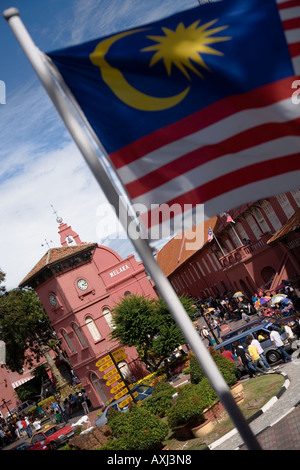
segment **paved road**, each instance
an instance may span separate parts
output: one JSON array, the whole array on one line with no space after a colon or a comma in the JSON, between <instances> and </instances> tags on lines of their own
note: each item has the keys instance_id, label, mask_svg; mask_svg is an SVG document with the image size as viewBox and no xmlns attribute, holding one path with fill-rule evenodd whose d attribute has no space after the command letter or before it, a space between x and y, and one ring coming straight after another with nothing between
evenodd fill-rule
<instances>
[{"instance_id":1,"label":"paved road","mask_svg":"<svg viewBox=\"0 0 300 470\"><path fill-rule=\"evenodd\" d=\"M282 371L286 377L284 392L280 397L269 402L267 409L263 414L250 423L250 427L257 438L263 450L300 450L300 405L300 366L300 361L297 357L299 349L292 354L293 361L290 363L284 363L280 361L276 364L278 367L277 372ZM218 444L221 440L215 442L210 448L213 450L233 450L237 449L246 450L244 443L238 432L235 429L235 434L225 436L223 442ZM246 323L242 320L236 320L232 318L228 322L232 330ZM205 321L201 318L198 322L199 326L204 326ZM259 316L253 315L250 320L255 320Z\"/></svg>"},{"instance_id":2,"label":"paved road","mask_svg":"<svg viewBox=\"0 0 300 470\"><path fill-rule=\"evenodd\" d=\"M260 443L263 450L300 450L300 407L296 406L300 403L300 359L297 359L298 351L292 354L293 360L291 363L281 363L279 369L288 377L288 385L280 398L270 402L268 410L262 414L250 424L250 427ZM233 450L238 448L245 449L242 438L238 433L230 437L219 445L214 444L211 448L214 450ZM293 427L290 425L293 421Z\"/></svg>"}]
</instances>

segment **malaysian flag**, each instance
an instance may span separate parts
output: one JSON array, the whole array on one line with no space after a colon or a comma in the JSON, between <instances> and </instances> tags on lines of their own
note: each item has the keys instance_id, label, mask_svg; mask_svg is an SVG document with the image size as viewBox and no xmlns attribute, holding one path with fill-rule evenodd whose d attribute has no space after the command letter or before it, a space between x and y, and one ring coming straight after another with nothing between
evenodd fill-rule
<instances>
[{"instance_id":1,"label":"malaysian flag","mask_svg":"<svg viewBox=\"0 0 300 470\"><path fill-rule=\"evenodd\" d=\"M230 215L231 214L226 213L224 214L226 217L226 222L235 223L235 222Z\"/></svg>"},{"instance_id":2,"label":"malaysian flag","mask_svg":"<svg viewBox=\"0 0 300 470\"><path fill-rule=\"evenodd\" d=\"M147 229L173 223L174 232L182 230L182 218L193 226L195 211L203 204L206 219L256 199L260 199L298 188L300 179L300 105L294 104L291 98L300 75L300 0L226 0L199 6L153 23L48 54L57 67L108 154L111 162Z\"/></svg>"},{"instance_id":3,"label":"malaysian flag","mask_svg":"<svg viewBox=\"0 0 300 470\"><path fill-rule=\"evenodd\" d=\"M214 235L212 230L210 226L209 229L208 234L208 238L207 241L210 242L213 240Z\"/></svg>"}]
</instances>

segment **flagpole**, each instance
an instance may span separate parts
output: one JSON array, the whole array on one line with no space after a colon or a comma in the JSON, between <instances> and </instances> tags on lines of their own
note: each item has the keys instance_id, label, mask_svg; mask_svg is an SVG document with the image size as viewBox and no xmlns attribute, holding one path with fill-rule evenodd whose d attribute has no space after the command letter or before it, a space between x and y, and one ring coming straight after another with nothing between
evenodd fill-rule
<instances>
[{"instance_id":1,"label":"flagpole","mask_svg":"<svg viewBox=\"0 0 300 470\"><path fill-rule=\"evenodd\" d=\"M9 8L2 13L44 87L93 174L108 200L115 209L121 222L145 266L155 283L161 295L172 315L182 332L186 340L190 345L212 386L223 404L249 450L261 450L261 447L249 426L240 409L236 403L223 377L211 356L198 334L172 286L158 265L147 242L141 236L137 237L136 220L130 217L121 196L123 196L110 178L107 167L100 159L89 137L71 111L63 95L57 86L41 53L34 43L19 16L19 11L15 8Z\"/></svg>"},{"instance_id":2,"label":"flagpole","mask_svg":"<svg viewBox=\"0 0 300 470\"><path fill-rule=\"evenodd\" d=\"M213 236L221 251L223 255L224 257L225 255L225 254L221 246L214 233L213 231Z\"/></svg>"},{"instance_id":3,"label":"flagpole","mask_svg":"<svg viewBox=\"0 0 300 470\"><path fill-rule=\"evenodd\" d=\"M242 247L243 244L233 225L231 222L231 227L239 241Z\"/></svg>"}]
</instances>

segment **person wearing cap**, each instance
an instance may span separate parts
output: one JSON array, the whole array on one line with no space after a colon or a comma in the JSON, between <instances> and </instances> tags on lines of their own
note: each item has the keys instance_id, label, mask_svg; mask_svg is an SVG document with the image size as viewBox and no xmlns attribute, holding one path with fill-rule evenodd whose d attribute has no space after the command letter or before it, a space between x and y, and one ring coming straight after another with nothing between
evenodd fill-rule
<instances>
[{"instance_id":1,"label":"person wearing cap","mask_svg":"<svg viewBox=\"0 0 300 470\"><path fill-rule=\"evenodd\" d=\"M208 330L206 326L205 326L203 327L202 328L201 333L200 333L203 339L207 339L209 343L209 346L213 346L213 343L210 335Z\"/></svg>"}]
</instances>

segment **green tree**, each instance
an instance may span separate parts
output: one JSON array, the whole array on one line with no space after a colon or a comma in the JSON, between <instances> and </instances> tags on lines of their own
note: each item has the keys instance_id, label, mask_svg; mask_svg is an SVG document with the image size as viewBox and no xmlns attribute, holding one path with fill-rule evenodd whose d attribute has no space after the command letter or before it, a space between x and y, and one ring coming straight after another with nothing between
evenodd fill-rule
<instances>
[{"instance_id":1,"label":"green tree","mask_svg":"<svg viewBox=\"0 0 300 470\"><path fill-rule=\"evenodd\" d=\"M14 289L4 293L0 298L0 321L1 339L6 343L6 364L9 369L21 373L24 366L32 367L35 361L40 361L41 357L45 357L53 373L53 365L48 357L49 349L53 350L59 355L58 341L52 328L48 317L36 293L31 289ZM54 375L61 376L56 369Z\"/></svg>"},{"instance_id":2,"label":"green tree","mask_svg":"<svg viewBox=\"0 0 300 470\"><path fill-rule=\"evenodd\" d=\"M5 286L1 285L5 280L6 274L1 271L1 268L0 270L0 295L2 295L6 290Z\"/></svg>"},{"instance_id":3,"label":"green tree","mask_svg":"<svg viewBox=\"0 0 300 470\"><path fill-rule=\"evenodd\" d=\"M112 338L119 341L126 346L135 346L141 359L148 367L152 371L156 371L160 365L171 353L178 346L186 342L180 330L175 322L164 301L161 298L153 299L133 294L122 299L113 311L114 328L111 334ZM193 318L195 307L193 307L193 301L184 297L179 297L190 318Z\"/></svg>"}]
</instances>

